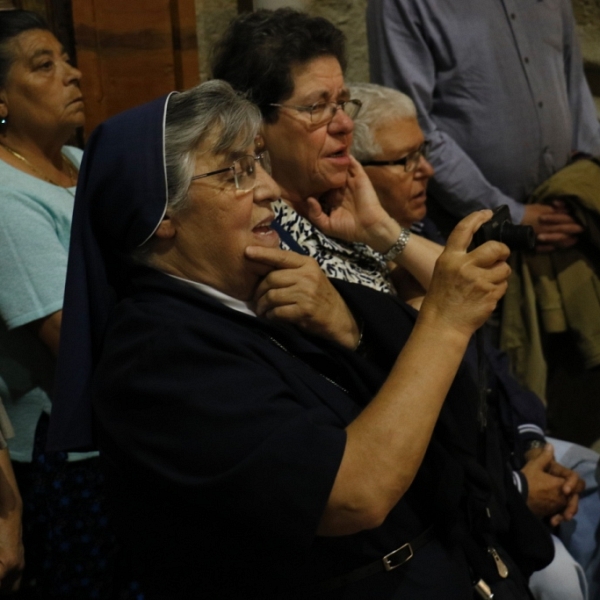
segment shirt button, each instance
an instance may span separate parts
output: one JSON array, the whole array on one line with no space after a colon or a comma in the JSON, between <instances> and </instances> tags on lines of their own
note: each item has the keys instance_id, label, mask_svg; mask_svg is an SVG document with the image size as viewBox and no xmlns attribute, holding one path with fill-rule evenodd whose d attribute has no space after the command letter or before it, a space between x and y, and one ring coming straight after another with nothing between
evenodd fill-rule
<instances>
[{"instance_id":1,"label":"shirt button","mask_svg":"<svg viewBox=\"0 0 600 600\"><path fill-rule=\"evenodd\" d=\"M527 65L529 63L529 59L530 58L526 57L525 56L524 61Z\"/></svg>"},{"instance_id":2,"label":"shirt button","mask_svg":"<svg viewBox=\"0 0 600 600\"><path fill-rule=\"evenodd\" d=\"M516 19L516 15L515 13L511 13L510 16L511 19L514 20Z\"/></svg>"},{"instance_id":3,"label":"shirt button","mask_svg":"<svg viewBox=\"0 0 600 600\"><path fill-rule=\"evenodd\" d=\"M539 101L538 103L538 107L542 108L543 106L543 101Z\"/></svg>"}]
</instances>

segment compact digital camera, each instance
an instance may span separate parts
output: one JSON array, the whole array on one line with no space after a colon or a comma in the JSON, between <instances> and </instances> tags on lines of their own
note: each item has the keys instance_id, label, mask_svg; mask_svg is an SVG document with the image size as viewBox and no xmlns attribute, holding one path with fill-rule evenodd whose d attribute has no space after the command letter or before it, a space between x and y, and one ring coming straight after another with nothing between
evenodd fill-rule
<instances>
[{"instance_id":1,"label":"compact digital camera","mask_svg":"<svg viewBox=\"0 0 600 600\"><path fill-rule=\"evenodd\" d=\"M478 231L474 234L471 249L475 248L488 241L492 240L499 241L507 245L512 250L529 251L534 250L536 239L532 226L518 225L513 224L510 216L510 212L507 205L502 205L495 209L492 218L481 226Z\"/></svg>"}]
</instances>

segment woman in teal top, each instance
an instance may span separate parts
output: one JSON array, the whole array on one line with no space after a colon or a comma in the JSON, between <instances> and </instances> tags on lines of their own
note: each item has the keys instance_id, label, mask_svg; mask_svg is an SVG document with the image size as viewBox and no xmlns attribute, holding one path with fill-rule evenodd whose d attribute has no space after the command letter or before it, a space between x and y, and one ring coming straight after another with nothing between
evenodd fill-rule
<instances>
[{"instance_id":1,"label":"woman in teal top","mask_svg":"<svg viewBox=\"0 0 600 600\"><path fill-rule=\"evenodd\" d=\"M21 505L23 516L23 541L28 558L21 587L23 597L30 598L110 598L118 594L113 572L114 543L106 528L106 517L101 513L101 483L95 453L61 454L44 451L62 313L63 298L75 188L82 151L65 144L84 123L84 104L80 86L81 72L73 66L64 48L37 14L26 11L7 11L0 13L0 282L0 391L16 433L8 444L19 489L14 489L12 509L4 519L0 510L0 578L15 585L23 567L21 539Z\"/></svg>"}]
</instances>

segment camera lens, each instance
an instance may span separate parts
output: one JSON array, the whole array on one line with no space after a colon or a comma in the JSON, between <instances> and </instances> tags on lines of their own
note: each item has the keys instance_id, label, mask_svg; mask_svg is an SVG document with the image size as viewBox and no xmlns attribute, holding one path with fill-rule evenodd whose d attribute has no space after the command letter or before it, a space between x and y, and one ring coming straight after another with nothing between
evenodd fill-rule
<instances>
[{"instance_id":1,"label":"camera lens","mask_svg":"<svg viewBox=\"0 0 600 600\"><path fill-rule=\"evenodd\" d=\"M530 251L534 249L535 245L535 234L532 226L516 225L508 221L504 221L501 225L498 240L506 244L511 250Z\"/></svg>"}]
</instances>

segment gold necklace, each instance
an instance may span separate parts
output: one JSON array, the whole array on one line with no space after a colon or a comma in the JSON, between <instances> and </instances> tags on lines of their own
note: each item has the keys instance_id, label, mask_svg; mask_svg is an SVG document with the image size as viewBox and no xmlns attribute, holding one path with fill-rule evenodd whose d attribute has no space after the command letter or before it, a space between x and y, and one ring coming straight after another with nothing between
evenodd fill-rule
<instances>
[{"instance_id":1,"label":"gold necklace","mask_svg":"<svg viewBox=\"0 0 600 600\"><path fill-rule=\"evenodd\" d=\"M4 147L12 155L26 164L35 173L42 179L47 182L63 189L72 196L74 196L73 192L68 188L73 186L67 187L60 185L42 173L26 158L15 150L4 143L0 141L0 146ZM68 175L72 180L77 181L77 177L78 171L69 158L65 156L63 152L61 152L62 165L67 167Z\"/></svg>"}]
</instances>

